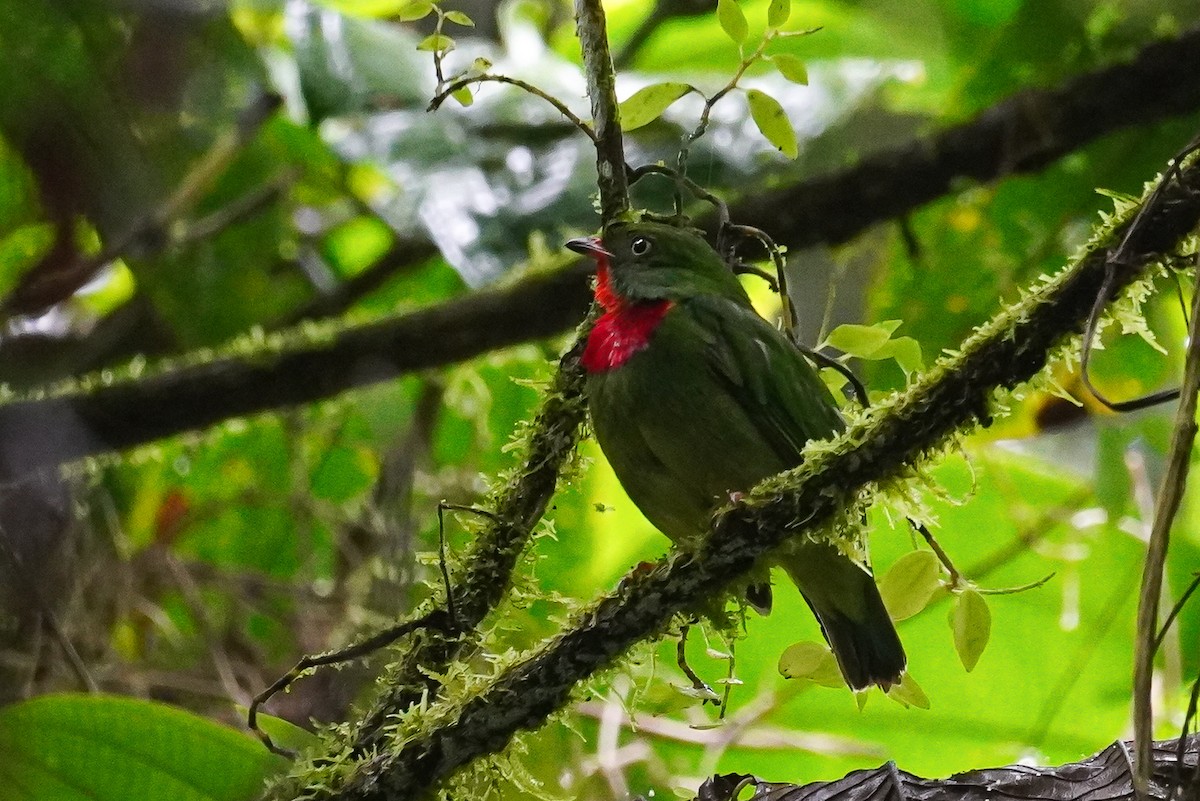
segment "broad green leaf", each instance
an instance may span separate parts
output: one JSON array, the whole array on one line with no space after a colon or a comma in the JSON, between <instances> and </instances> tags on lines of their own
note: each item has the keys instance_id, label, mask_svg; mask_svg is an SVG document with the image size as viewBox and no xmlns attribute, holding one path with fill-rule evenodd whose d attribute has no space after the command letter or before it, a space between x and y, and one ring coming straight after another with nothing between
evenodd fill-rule
<instances>
[{"instance_id":1,"label":"broad green leaf","mask_svg":"<svg viewBox=\"0 0 1200 801\"><path fill-rule=\"evenodd\" d=\"M469 27L474 27L475 25L474 21L465 13L461 11L450 11L445 14L446 19L458 25Z\"/></svg>"},{"instance_id":2,"label":"broad green leaf","mask_svg":"<svg viewBox=\"0 0 1200 801\"><path fill-rule=\"evenodd\" d=\"M911 617L923 610L940 586L940 564L935 554L927 550L918 550L909 553L897 560L880 581L879 589L885 605L892 619L898 621Z\"/></svg>"},{"instance_id":3,"label":"broad green leaf","mask_svg":"<svg viewBox=\"0 0 1200 801\"><path fill-rule=\"evenodd\" d=\"M787 22L791 13L791 4L790 0L771 0L768 7L767 16L768 26L773 29L777 29Z\"/></svg>"},{"instance_id":4,"label":"broad green leaf","mask_svg":"<svg viewBox=\"0 0 1200 801\"><path fill-rule=\"evenodd\" d=\"M268 751L253 738L187 712L161 704L111 695L47 695L2 709L0 717L0 801L127 801L131 799L171 799L175 801L240 801L257 796L265 780L286 767L286 761Z\"/></svg>"},{"instance_id":5,"label":"broad green leaf","mask_svg":"<svg viewBox=\"0 0 1200 801\"><path fill-rule=\"evenodd\" d=\"M928 697L909 672L903 674L900 684L891 687L887 693L888 697L907 707L911 706L927 710L931 707Z\"/></svg>"},{"instance_id":6,"label":"broad green leaf","mask_svg":"<svg viewBox=\"0 0 1200 801\"><path fill-rule=\"evenodd\" d=\"M955 647L965 670L970 673L976 665L990 638L991 626L991 615L985 598L975 589L968 589L958 594L950 613L950 624L953 632Z\"/></svg>"},{"instance_id":7,"label":"broad green leaf","mask_svg":"<svg viewBox=\"0 0 1200 801\"><path fill-rule=\"evenodd\" d=\"M693 89L689 84L676 82L664 82L644 87L619 104L619 108L622 128L627 131L635 130L648 124L659 117L668 107L685 94Z\"/></svg>"},{"instance_id":8,"label":"broad green leaf","mask_svg":"<svg viewBox=\"0 0 1200 801\"><path fill-rule=\"evenodd\" d=\"M437 52L445 52L453 49L455 44L454 40L450 37L443 34L435 34L430 35L424 39L417 45L417 49L422 51Z\"/></svg>"},{"instance_id":9,"label":"broad green leaf","mask_svg":"<svg viewBox=\"0 0 1200 801\"><path fill-rule=\"evenodd\" d=\"M809 79L806 66L803 60L793 54L782 53L770 57L770 60L785 79L797 84L808 85Z\"/></svg>"},{"instance_id":10,"label":"broad green leaf","mask_svg":"<svg viewBox=\"0 0 1200 801\"><path fill-rule=\"evenodd\" d=\"M899 337L888 342L875 353L873 359L894 359L907 375L923 368L924 364L920 344L913 337Z\"/></svg>"},{"instance_id":11,"label":"broad green leaf","mask_svg":"<svg viewBox=\"0 0 1200 801\"><path fill-rule=\"evenodd\" d=\"M798 155L798 145L796 135L791 123L779 102L772 97L758 90L751 89L746 92L752 119L765 138L782 153L790 159L795 159Z\"/></svg>"},{"instance_id":12,"label":"broad green leaf","mask_svg":"<svg viewBox=\"0 0 1200 801\"><path fill-rule=\"evenodd\" d=\"M406 22L419 20L427 16L433 11L434 7L433 3L428 0L411 0L394 13L393 18L399 21Z\"/></svg>"},{"instance_id":13,"label":"broad green leaf","mask_svg":"<svg viewBox=\"0 0 1200 801\"><path fill-rule=\"evenodd\" d=\"M451 95L462 107L468 107L472 105L474 101L472 92L469 87L463 86L453 92Z\"/></svg>"},{"instance_id":14,"label":"broad green leaf","mask_svg":"<svg viewBox=\"0 0 1200 801\"><path fill-rule=\"evenodd\" d=\"M748 24L745 16L736 0L718 0L717 7L717 17L720 25L725 32L736 44L741 45L746 39L748 35Z\"/></svg>"},{"instance_id":15,"label":"broad green leaf","mask_svg":"<svg viewBox=\"0 0 1200 801\"><path fill-rule=\"evenodd\" d=\"M892 333L883 326L878 325L845 324L837 327L829 335L827 340L829 344L852 356L869 359L874 357L877 352L888 343Z\"/></svg>"},{"instance_id":16,"label":"broad green leaf","mask_svg":"<svg viewBox=\"0 0 1200 801\"><path fill-rule=\"evenodd\" d=\"M824 645L813 642L799 642L790 646L781 654L778 664L779 673L786 678L810 681L818 685L835 688L844 687L844 681L835 659L829 648Z\"/></svg>"},{"instance_id":17,"label":"broad green leaf","mask_svg":"<svg viewBox=\"0 0 1200 801\"><path fill-rule=\"evenodd\" d=\"M285 719L259 712L256 717L257 724L272 740L276 745L299 752L318 746L322 741L317 735L298 726ZM238 704L237 709L241 719L245 720L249 709Z\"/></svg>"}]
</instances>

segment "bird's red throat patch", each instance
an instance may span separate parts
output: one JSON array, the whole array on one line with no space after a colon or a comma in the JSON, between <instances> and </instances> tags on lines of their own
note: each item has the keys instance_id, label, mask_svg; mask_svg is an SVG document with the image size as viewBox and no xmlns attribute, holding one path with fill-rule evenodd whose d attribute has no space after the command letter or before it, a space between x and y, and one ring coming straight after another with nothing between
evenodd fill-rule
<instances>
[{"instance_id":1,"label":"bird's red throat patch","mask_svg":"<svg viewBox=\"0 0 1200 801\"><path fill-rule=\"evenodd\" d=\"M594 253L597 264L597 283L594 296L604 312L590 332L581 361L587 371L593 373L607 371L621 366L636 353L647 347L652 334L672 306L669 300L637 302L620 297L612 287L610 269L607 254Z\"/></svg>"}]
</instances>

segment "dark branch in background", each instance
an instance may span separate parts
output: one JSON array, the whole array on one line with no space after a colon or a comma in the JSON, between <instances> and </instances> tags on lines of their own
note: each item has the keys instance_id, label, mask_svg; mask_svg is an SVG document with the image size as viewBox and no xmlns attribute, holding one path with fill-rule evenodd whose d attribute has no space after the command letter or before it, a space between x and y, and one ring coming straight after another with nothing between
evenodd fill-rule
<instances>
[{"instance_id":1,"label":"dark branch in background","mask_svg":"<svg viewBox=\"0 0 1200 801\"><path fill-rule=\"evenodd\" d=\"M269 363L266 355L255 361L231 358L206 368L188 368L149 381L0 406L0 434L36 425L54 432L17 464L32 468L140 444L235 417L326 398L351 388L409 371L469 358L492 349L564 332L581 320L587 303L586 272L581 265L557 276L534 276L503 290L492 290L405 317L348 329L335 340ZM1193 69L1200 42L1200 29L1146 47L1135 61L1078 77L1061 89L1023 93L1000 103L971 121L926 139L872 156L855 167L744 201L733 211L737 219L770 231L780 243L790 247L843 242L871 225L908 212L950 190L955 178L991 179L1019 170L1032 170L1100 136L1131 125L1148 123L1200 109L1200 70ZM212 372L220 374L220 391L208 391L202 386ZM96 432L79 431L79 421L99 421ZM353 370L353 361L379 368ZM1028 109L1042 109L1043 117L1029 117Z\"/></svg>"},{"instance_id":2,"label":"dark branch in background","mask_svg":"<svg viewBox=\"0 0 1200 801\"><path fill-rule=\"evenodd\" d=\"M971 120L926 138L868 156L856 165L785 188L754 194L730 206L732 218L769 231L777 241L791 247L844 243L872 224L899 216L953 191L955 182L965 178L986 182L1017 173L1034 171L1104 135L1129 126L1143 124L1196 111L1200 106L1200 71L1194 68L1200 45L1200 28L1194 28L1173 39L1155 42L1142 49L1134 61L1083 74L1054 89L1023 91L993 106Z\"/></svg>"},{"instance_id":3,"label":"dark branch in background","mask_svg":"<svg viewBox=\"0 0 1200 801\"><path fill-rule=\"evenodd\" d=\"M360 386L394 378L400 374L454 362L534 338L550 337L577 323L585 313L589 297L582 265L573 269L533 276L509 287L484 291L419 312L347 329L331 339L280 353L261 353L252 358L230 356L145 377L79 390L62 396L0 404L0 479L18 477L32 470L95 454L129 448L182 432L199 429L232 417L320 400Z\"/></svg>"},{"instance_id":4,"label":"dark branch in background","mask_svg":"<svg viewBox=\"0 0 1200 801\"><path fill-rule=\"evenodd\" d=\"M892 762L873 770L855 771L837 781L821 781L803 785L765 782L748 775L730 774L711 777L699 788L697 801L734 801L745 787L754 787L754 798L769 798L776 801L887 801L894 799L909 801L1052 801L1087 798L1091 801L1128 801L1132 796L1129 743L1119 741L1084 761L1053 768L1039 768L1022 765L968 771L942 780L924 779L898 769ZM1193 735L1182 744L1186 750L1181 754L1176 751L1177 740L1154 743L1152 773L1155 798L1194 798L1196 787L1173 796L1171 789L1180 787L1177 779L1181 769L1196 770L1200 739Z\"/></svg>"},{"instance_id":5,"label":"dark branch in background","mask_svg":"<svg viewBox=\"0 0 1200 801\"><path fill-rule=\"evenodd\" d=\"M847 501L870 484L895 476L968 425L990 423L990 404L997 388L1014 388L1043 369L1050 353L1066 336L1079 333L1105 280L1112 249L1096 249L1087 255L1065 276L1016 313L1001 315L964 346L963 354L930 372L896 403L859 421L837 441L845 447L814 454L785 481L770 478L742 501L716 516L712 532L694 554L671 554L650 570L635 571L614 591L577 616L574 624L528 659L503 672L488 687L449 706L436 704L421 716L429 724L422 735L408 740L398 753L381 753L333 797L358 801L419 798L453 772L476 758L503 749L517 731L538 726L567 701L573 686L611 664L634 643L664 631L675 616L719 595L783 541L817 531L844 510ZM1182 170L1178 181L1163 191L1155 208L1140 219L1138 234L1126 243L1126 260L1116 265L1115 293L1142 275L1146 261L1171 250L1200 223L1200 165ZM1114 243L1128 230L1128 222L1109 237Z\"/></svg>"},{"instance_id":6,"label":"dark branch in background","mask_svg":"<svg viewBox=\"0 0 1200 801\"><path fill-rule=\"evenodd\" d=\"M129 229L106 244L102 251L94 256L76 254L64 263L40 263L22 277L19 283L0 303L0 318L21 314L39 313L70 296L94 277L98 271L122 255L141 249L160 249L171 240L170 225L192 209L282 104L282 97L270 92L260 92L239 115L234 129L220 136L192 166L172 193L152 209L145 212Z\"/></svg>"}]
</instances>

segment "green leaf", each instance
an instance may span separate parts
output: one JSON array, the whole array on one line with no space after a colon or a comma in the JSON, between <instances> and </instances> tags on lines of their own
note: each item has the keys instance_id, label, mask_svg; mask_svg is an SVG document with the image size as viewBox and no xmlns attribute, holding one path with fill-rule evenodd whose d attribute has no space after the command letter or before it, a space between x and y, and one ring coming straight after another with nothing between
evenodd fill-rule
<instances>
[{"instance_id":1,"label":"green leaf","mask_svg":"<svg viewBox=\"0 0 1200 801\"><path fill-rule=\"evenodd\" d=\"M450 11L445 13L445 19L456 24L467 27L474 27L475 25L474 21L465 13L461 11Z\"/></svg>"},{"instance_id":2,"label":"green leaf","mask_svg":"<svg viewBox=\"0 0 1200 801\"><path fill-rule=\"evenodd\" d=\"M900 683L893 686L887 692L888 697L907 707L914 706L921 709L930 709L930 702L928 697L910 674L906 672L902 677Z\"/></svg>"},{"instance_id":3,"label":"green leaf","mask_svg":"<svg viewBox=\"0 0 1200 801\"><path fill-rule=\"evenodd\" d=\"M434 10L434 4L428 0L413 0L399 9L393 14L393 18L402 22L409 22L419 20L429 15Z\"/></svg>"},{"instance_id":4,"label":"green leaf","mask_svg":"<svg viewBox=\"0 0 1200 801\"><path fill-rule=\"evenodd\" d=\"M723 30L736 44L741 45L746 39L748 35L748 24L744 14L736 0L718 0L717 7L717 15L718 21Z\"/></svg>"},{"instance_id":5,"label":"green leaf","mask_svg":"<svg viewBox=\"0 0 1200 801\"><path fill-rule=\"evenodd\" d=\"M783 53L769 57L771 61L782 76L789 81L802 85L808 85L809 79L804 61L795 55Z\"/></svg>"},{"instance_id":6,"label":"green leaf","mask_svg":"<svg viewBox=\"0 0 1200 801\"><path fill-rule=\"evenodd\" d=\"M424 39L417 45L417 49L422 51L437 52L445 52L453 49L455 45L454 40L450 37L443 34L434 33Z\"/></svg>"},{"instance_id":7,"label":"green leaf","mask_svg":"<svg viewBox=\"0 0 1200 801\"><path fill-rule=\"evenodd\" d=\"M799 642L790 646L781 654L778 664L779 673L786 678L805 680L823 686L837 688L844 686L844 681L835 658L829 648L824 645L813 642Z\"/></svg>"},{"instance_id":8,"label":"green leaf","mask_svg":"<svg viewBox=\"0 0 1200 801\"><path fill-rule=\"evenodd\" d=\"M935 554L927 550L918 550L909 553L897 560L880 581L879 587L885 606L893 620L899 621L913 616L923 610L940 586L940 564Z\"/></svg>"},{"instance_id":9,"label":"green leaf","mask_svg":"<svg viewBox=\"0 0 1200 801\"><path fill-rule=\"evenodd\" d=\"M298 752L317 747L322 741L320 737L284 719L259 712L256 717L258 726L269 735L275 744ZM245 720L249 709L238 704L237 709L241 719Z\"/></svg>"},{"instance_id":10,"label":"green leaf","mask_svg":"<svg viewBox=\"0 0 1200 801\"><path fill-rule=\"evenodd\" d=\"M676 82L665 82L647 86L640 89L620 104L619 109L622 128L627 131L635 130L648 124L659 117L670 105L693 89L689 84Z\"/></svg>"},{"instance_id":11,"label":"green leaf","mask_svg":"<svg viewBox=\"0 0 1200 801\"><path fill-rule=\"evenodd\" d=\"M834 329L827 338L828 343L849 355L861 358L872 359L878 351L888 343L891 337L891 332L882 325L843 324Z\"/></svg>"},{"instance_id":12,"label":"green leaf","mask_svg":"<svg viewBox=\"0 0 1200 801\"><path fill-rule=\"evenodd\" d=\"M965 670L970 673L976 665L988 642L991 630L991 615L986 601L980 593L973 589L968 589L958 594L950 613L950 624L953 632L955 647Z\"/></svg>"},{"instance_id":13,"label":"green leaf","mask_svg":"<svg viewBox=\"0 0 1200 801\"><path fill-rule=\"evenodd\" d=\"M874 359L885 359L890 358L894 359L906 375L922 369L924 365L922 352L919 343L913 337L899 337L888 342L876 352Z\"/></svg>"},{"instance_id":14,"label":"green leaf","mask_svg":"<svg viewBox=\"0 0 1200 801\"><path fill-rule=\"evenodd\" d=\"M469 87L463 86L451 93L451 95L463 108L473 105L473 95Z\"/></svg>"},{"instance_id":15,"label":"green leaf","mask_svg":"<svg viewBox=\"0 0 1200 801\"><path fill-rule=\"evenodd\" d=\"M751 116L760 131L769 142L788 158L795 159L798 155L798 145L796 135L791 123L781 105L772 97L758 90L751 89L746 92Z\"/></svg>"},{"instance_id":16,"label":"green leaf","mask_svg":"<svg viewBox=\"0 0 1200 801\"><path fill-rule=\"evenodd\" d=\"M171 799L175 801L240 801L258 796L265 780L286 768L287 761L271 753L250 737L187 712L161 704L116 696L63 694L44 696L0 709L0 776L0 801L127 801L131 799Z\"/></svg>"},{"instance_id":17,"label":"green leaf","mask_svg":"<svg viewBox=\"0 0 1200 801\"><path fill-rule=\"evenodd\" d=\"M771 0L768 7L767 18L768 26L773 29L777 29L787 22L791 13L791 4L790 0Z\"/></svg>"}]
</instances>

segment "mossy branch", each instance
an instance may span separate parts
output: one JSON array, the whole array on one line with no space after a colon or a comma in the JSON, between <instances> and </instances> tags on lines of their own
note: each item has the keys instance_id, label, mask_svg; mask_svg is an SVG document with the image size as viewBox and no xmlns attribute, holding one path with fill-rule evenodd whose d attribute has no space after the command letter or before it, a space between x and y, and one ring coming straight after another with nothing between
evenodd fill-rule
<instances>
[{"instance_id":1,"label":"mossy branch","mask_svg":"<svg viewBox=\"0 0 1200 801\"><path fill-rule=\"evenodd\" d=\"M572 348L562 357L554 383L546 395L530 431L523 468L491 498L488 523L463 561L464 570L452 589L458 637L428 629L393 670L386 689L353 738L352 754L360 756L379 747L386 722L419 702L425 693L435 693L439 684L431 676L444 672L471 639L465 635L475 630L511 587L512 571L555 490L561 468L573 452L587 411L582 396L584 372L579 360L591 319L585 320ZM629 201L615 93L615 78L607 42L604 13L599 0L577 0L577 25L596 125L595 135L602 206L605 224L628 211Z\"/></svg>"},{"instance_id":2,"label":"mossy branch","mask_svg":"<svg viewBox=\"0 0 1200 801\"><path fill-rule=\"evenodd\" d=\"M575 685L610 665L634 643L663 632L675 616L720 595L770 551L792 537L813 535L842 515L854 498L874 484L905 475L912 465L973 425L988 425L995 393L1014 388L1038 374L1065 338L1081 332L1097 295L1106 284L1114 295L1144 274L1157 255L1171 252L1200 223L1200 167L1194 162L1165 186L1151 207L1144 204L1119 216L1093 245L1057 277L1038 286L1024 300L1001 312L967 341L959 353L947 357L910 388L868 412L836 440L808 449L803 466L762 482L746 499L719 512L711 533L694 553L671 553L650 570L633 572L617 589L577 616L575 623L527 659L506 670L477 692L434 705L418 718L419 731L406 724L403 741L383 748L331 797L356 801L418 798L472 759L503 749L517 731L538 726L566 703Z\"/></svg>"}]
</instances>

